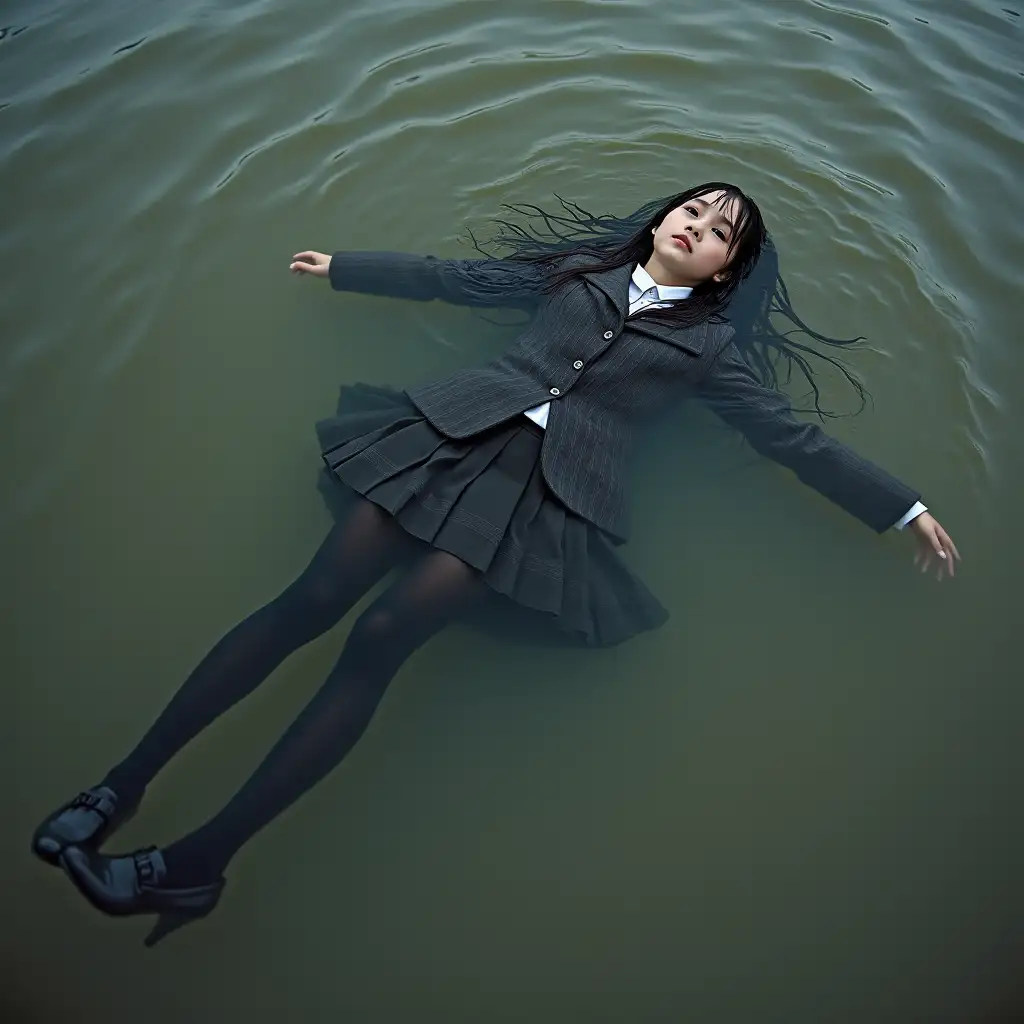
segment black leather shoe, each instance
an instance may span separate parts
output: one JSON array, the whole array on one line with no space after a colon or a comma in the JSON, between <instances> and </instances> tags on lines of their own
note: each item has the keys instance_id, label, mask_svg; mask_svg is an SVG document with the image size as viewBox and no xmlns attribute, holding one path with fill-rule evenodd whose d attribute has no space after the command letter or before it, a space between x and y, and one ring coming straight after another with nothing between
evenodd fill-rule
<instances>
[{"instance_id":1,"label":"black leather shoe","mask_svg":"<svg viewBox=\"0 0 1024 1024\"><path fill-rule=\"evenodd\" d=\"M216 907L226 882L222 877L208 884L183 888L173 888L163 885L166 867L162 854L156 847L145 848L123 856L109 857L92 850L70 846L61 855L61 863L73 883L91 904L103 913L115 916L158 914L158 921L144 943L149 947L177 928L206 916Z\"/></svg>"},{"instance_id":2,"label":"black leather shoe","mask_svg":"<svg viewBox=\"0 0 1024 1024\"><path fill-rule=\"evenodd\" d=\"M63 850L69 846L96 847L133 816L140 801L128 805L110 788L102 785L87 789L53 813L37 828L32 841L32 851L48 864L57 865Z\"/></svg>"}]
</instances>

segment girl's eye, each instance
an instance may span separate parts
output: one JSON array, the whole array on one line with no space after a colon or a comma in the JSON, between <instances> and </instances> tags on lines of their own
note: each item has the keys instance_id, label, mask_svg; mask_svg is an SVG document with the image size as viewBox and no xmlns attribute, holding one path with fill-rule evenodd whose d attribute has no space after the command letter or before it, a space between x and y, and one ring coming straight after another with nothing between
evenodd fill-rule
<instances>
[{"instance_id":1,"label":"girl's eye","mask_svg":"<svg viewBox=\"0 0 1024 1024\"><path fill-rule=\"evenodd\" d=\"M720 229L715 228L712 232L723 241L727 241L727 239L724 232ZM694 217L698 216L698 210L694 207L685 205L684 210L689 213Z\"/></svg>"}]
</instances>

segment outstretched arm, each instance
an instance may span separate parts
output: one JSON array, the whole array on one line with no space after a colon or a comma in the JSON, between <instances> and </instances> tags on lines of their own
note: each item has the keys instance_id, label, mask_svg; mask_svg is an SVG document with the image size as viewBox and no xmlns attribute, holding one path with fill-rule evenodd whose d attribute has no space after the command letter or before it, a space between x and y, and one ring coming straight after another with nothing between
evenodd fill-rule
<instances>
[{"instance_id":1,"label":"outstretched arm","mask_svg":"<svg viewBox=\"0 0 1024 1024\"><path fill-rule=\"evenodd\" d=\"M521 261L495 259L449 260L403 253L364 251L325 253L308 250L296 253L289 268L295 273L330 279L333 289L423 301L438 299L457 305L530 308L539 302L545 274L536 264Z\"/></svg>"},{"instance_id":2,"label":"outstretched arm","mask_svg":"<svg viewBox=\"0 0 1024 1024\"><path fill-rule=\"evenodd\" d=\"M755 450L792 470L801 480L880 533L891 527L909 524L920 546L915 561L927 570L934 554L939 559L939 579L947 567L951 576L959 556L955 545L932 515L920 505L920 494L821 430L817 425L796 419L786 396L759 383L731 342L720 353L698 386L698 393L723 420L742 432Z\"/></svg>"}]
</instances>

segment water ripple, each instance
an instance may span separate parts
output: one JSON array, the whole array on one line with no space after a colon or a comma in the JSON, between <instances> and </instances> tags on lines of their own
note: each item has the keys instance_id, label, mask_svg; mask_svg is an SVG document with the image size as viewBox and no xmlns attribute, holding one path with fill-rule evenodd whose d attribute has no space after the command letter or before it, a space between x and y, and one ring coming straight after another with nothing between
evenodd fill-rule
<instances>
[{"instance_id":1,"label":"water ripple","mask_svg":"<svg viewBox=\"0 0 1024 1024\"><path fill-rule=\"evenodd\" d=\"M570 191L588 207L619 211L699 177L733 176L760 198L783 250L786 273L809 313L840 333L869 333L875 356L914 384L943 379L965 397L971 444L986 452L985 474L995 472L996 423L1015 412L988 372L987 309L1021 288L1019 220L979 205L979 197L1013 197L1024 147L1019 116L1019 19L967 3L954 13L852 9L836 3L768 6L745 0L729 11L586 3L547 6L542 17L507 10L425 2L387 19L365 1L331 12L295 11L264 0L228 8L161 4L120 23L106 7L90 24L55 9L0 31L0 43L17 60L0 121L0 191L46 211L46 239L75 270L64 297L65 316L44 327L19 314L23 330L5 350L0 406L19 390L27 366L52 369L67 351L96 368L97 388L145 351L160 301L175 303L167 268L217 264L205 247L218 229L229 251L249 211L270 219L269 232L281 235L294 215L344 226L343 235L400 247L429 248L494 215L500 203ZM33 246L34 221L16 216L7 198L0 246L5 262ZM5 308L18 308L38 286L18 270L0 295Z\"/></svg>"}]
</instances>

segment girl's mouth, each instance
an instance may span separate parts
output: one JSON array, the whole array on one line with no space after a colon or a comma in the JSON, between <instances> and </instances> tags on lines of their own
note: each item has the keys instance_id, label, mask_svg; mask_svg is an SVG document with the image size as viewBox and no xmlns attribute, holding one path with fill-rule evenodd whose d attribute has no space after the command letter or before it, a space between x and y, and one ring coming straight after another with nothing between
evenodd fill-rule
<instances>
[{"instance_id":1,"label":"girl's mouth","mask_svg":"<svg viewBox=\"0 0 1024 1024\"><path fill-rule=\"evenodd\" d=\"M687 251L692 253L692 245L689 240L685 235L672 235L673 239L677 245L686 249Z\"/></svg>"}]
</instances>

